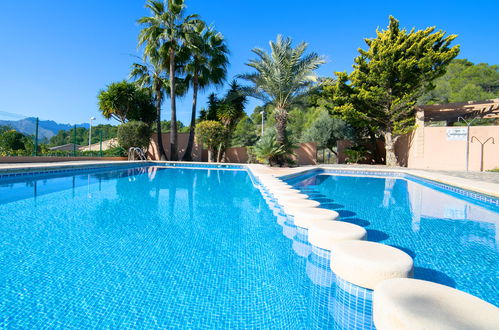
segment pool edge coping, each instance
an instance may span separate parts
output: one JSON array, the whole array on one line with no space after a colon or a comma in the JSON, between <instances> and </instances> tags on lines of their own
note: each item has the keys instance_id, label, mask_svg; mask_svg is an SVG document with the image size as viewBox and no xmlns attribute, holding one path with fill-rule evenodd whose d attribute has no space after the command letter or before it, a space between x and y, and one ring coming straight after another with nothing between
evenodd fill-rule
<instances>
[{"instance_id":1,"label":"pool edge coping","mask_svg":"<svg viewBox=\"0 0 499 330\"><path fill-rule=\"evenodd\" d=\"M58 170L67 170L84 168L114 166L118 167L145 164L174 164L183 165L185 164L211 166L217 168L218 165L231 166L235 166L246 168L255 175L270 174L281 179L287 179L316 170L333 170L357 172L365 172L388 173L397 173L409 175L443 184L461 189L495 198L499 198L499 184L492 183L456 177L449 175L414 169L386 168L371 168L327 166L321 165L279 169L260 164L218 163L196 162L168 161L80 161L82 162L32 163L16 163L11 166L0 167L0 177L4 174L9 174L39 172L44 172Z\"/></svg>"}]
</instances>

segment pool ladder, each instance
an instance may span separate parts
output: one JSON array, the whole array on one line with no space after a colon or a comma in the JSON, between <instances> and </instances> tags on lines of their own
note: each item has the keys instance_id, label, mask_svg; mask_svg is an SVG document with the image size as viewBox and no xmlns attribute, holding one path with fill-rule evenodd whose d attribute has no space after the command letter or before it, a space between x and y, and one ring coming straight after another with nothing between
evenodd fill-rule
<instances>
[{"instance_id":1,"label":"pool ladder","mask_svg":"<svg viewBox=\"0 0 499 330\"><path fill-rule=\"evenodd\" d=\"M137 147L130 147L128 153L128 160L147 160L147 158L144 152L141 148Z\"/></svg>"}]
</instances>

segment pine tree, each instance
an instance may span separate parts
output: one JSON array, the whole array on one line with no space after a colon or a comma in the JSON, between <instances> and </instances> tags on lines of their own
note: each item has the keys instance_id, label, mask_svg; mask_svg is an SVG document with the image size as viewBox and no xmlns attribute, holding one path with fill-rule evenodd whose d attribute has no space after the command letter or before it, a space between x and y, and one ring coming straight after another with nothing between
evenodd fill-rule
<instances>
[{"instance_id":1,"label":"pine tree","mask_svg":"<svg viewBox=\"0 0 499 330\"><path fill-rule=\"evenodd\" d=\"M446 67L459 53L459 45L450 47L451 42L458 36L448 35L443 31L435 31L435 26L416 31L414 28L409 31L399 28L399 21L390 15L390 22L387 30L377 30L375 38L365 39L368 50L359 49L360 55L355 59L354 70L347 80L345 73L339 73L336 86L338 106L337 110L346 120L378 132L385 139L386 155L386 164L390 166L398 165L394 150L397 139L403 135L411 132L415 127L415 106L418 99L425 93L434 88L433 81L444 74Z\"/></svg>"}]
</instances>

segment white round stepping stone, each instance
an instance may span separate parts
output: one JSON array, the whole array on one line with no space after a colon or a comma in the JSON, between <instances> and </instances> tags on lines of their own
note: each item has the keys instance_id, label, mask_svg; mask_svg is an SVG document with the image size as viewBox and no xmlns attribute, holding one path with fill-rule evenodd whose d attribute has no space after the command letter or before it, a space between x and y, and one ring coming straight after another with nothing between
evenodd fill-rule
<instances>
[{"instance_id":1,"label":"white round stepping stone","mask_svg":"<svg viewBox=\"0 0 499 330\"><path fill-rule=\"evenodd\" d=\"M290 187L274 187L276 188L272 188L268 191L273 195L277 195L282 194L280 195L293 194L300 194L300 191L292 188Z\"/></svg>"},{"instance_id":2,"label":"white round stepping stone","mask_svg":"<svg viewBox=\"0 0 499 330\"><path fill-rule=\"evenodd\" d=\"M297 212L299 212L304 208L315 208L320 206L320 203L310 199L297 198L293 199L290 199L286 200L281 203L280 203L285 213L290 214L288 215L293 215Z\"/></svg>"},{"instance_id":3,"label":"white round stepping stone","mask_svg":"<svg viewBox=\"0 0 499 330\"><path fill-rule=\"evenodd\" d=\"M282 202L281 205L284 209L292 210L299 209L306 207L317 207L321 205L322 204L317 201L316 201L309 199L298 198L295 198L291 199L286 199L288 200Z\"/></svg>"},{"instance_id":4,"label":"white round stepping stone","mask_svg":"<svg viewBox=\"0 0 499 330\"><path fill-rule=\"evenodd\" d=\"M278 181L273 181L269 182L265 181L266 182L262 182L262 184L268 187L277 187L282 186L287 187L291 187L290 185L284 182Z\"/></svg>"},{"instance_id":5,"label":"white round stepping stone","mask_svg":"<svg viewBox=\"0 0 499 330\"><path fill-rule=\"evenodd\" d=\"M308 196L303 194L297 193L292 193L288 194L278 194L274 195L280 205L281 204L286 203L286 201L300 199L308 199Z\"/></svg>"},{"instance_id":6,"label":"white round stepping stone","mask_svg":"<svg viewBox=\"0 0 499 330\"><path fill-rule=\"evenodd\" d=\"M282 181L274 177L258 177L259 181L264 182L273 182Z\"/></svg>"},{"instance_id":7,"label":"white round stepping stone","mask_svg":"<svg viewBox=\"0 0 499 330\"><path fill-rule=\"evenodd\" d=\"M331 210L320 208L301 208L303 209L295 211L293 216L295 225L304 228L308 229L314 224L321 221L330 221L335 220L339 218L339 214L336 212Z\"/></svg>"},{"instance_id":8,"label":"white round stepping stone","mask_svg":"<svg viewBox=\"0 0 499 330\"><path fill-rule=\"evenodd\" d=\"M429 330L452 329L498 329L499 323L499 308L467 293L439 284L427 281L412 279L392 279L384 281L375 287L373 295L373 317L376 328L380 330L411 329L425 329Z\"/></svg>"},{"instance_id":9,"label":"white round stepping stone","mask_svg":"<svg viewBox=\"0 0 499 330\"><path fill-rule=\"evenodd\" d=\"M309 228L308 239L311 244L326 250L332 250L333 245L338 242L348 240L361 240L365 239L367 232L363 227L350 223L339 221L321 221L315 223Z\"/></svg>"},{"instance_id":10,"label":"white round stepping stone","mask_svg":"<svg viewBox=\"0 0 499 330\"><path fill-rule=\"evenodd\" d=\"M412 277L413 271L413 260L408 254L396 248L382 244L373 242L358 240L352 240L350 241L342 241L334 243L331 247L331 268L337 276L351 283L364 288L372 289L379 283L387 279Z\"/></svg>"}]
</instances>

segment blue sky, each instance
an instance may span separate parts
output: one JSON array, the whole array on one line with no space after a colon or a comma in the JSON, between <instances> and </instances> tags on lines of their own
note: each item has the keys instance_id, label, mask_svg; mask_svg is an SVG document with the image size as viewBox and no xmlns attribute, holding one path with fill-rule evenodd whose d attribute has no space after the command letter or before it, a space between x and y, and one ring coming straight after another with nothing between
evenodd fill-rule
<instances>
[{"instance_id":1,"label":"blue sky","mask_svg":"<svg viewBox=\"0 0 499 330\"><path fill-rule=\"evenodd\" d=\"M90 116L97 116L99 124L107 122L99 113L96 98L98 91L111 82L126 78L137 51L136 40L140 28L136 23L136 19L147 14L143 0L94 0L76 1L60 0L44 1L36 0L12 1L2 0L0 4L0 119L16 119L26 116L38 116L42 119L50 119L63 123L87 122ZM188 12L200 14L204 20L212 24L225 35L231 52L229 78L248 70L244 64L252 56L251 49L256 46L267 48L268 41L281 34L292 37L296 41L307 41L311 50L326 56L329 61L317 71L321 75L331 75L335 71L349 71L358 48L364 46L362 38L374 36L376 27L386 27L390 13L399 19L402 26L421 28L434 25L450 33L459 35L456 43L462 44L460 57L479 63L499 64L499 27L494 16L499 10L499 0L466 2L454 1L349 1L327 0L187 0ZM187 124L190 111L190 94L178 102L178 118ZM165 103L162 119L170 119L169 103ZM200 95L199 103L203 108L209 90ZM247 106L250 113L259 102L252 100Z\"/></svg>"}]
</instances>

